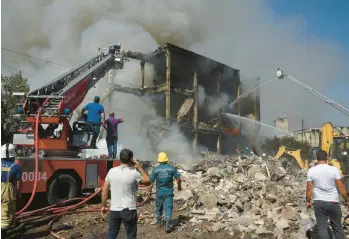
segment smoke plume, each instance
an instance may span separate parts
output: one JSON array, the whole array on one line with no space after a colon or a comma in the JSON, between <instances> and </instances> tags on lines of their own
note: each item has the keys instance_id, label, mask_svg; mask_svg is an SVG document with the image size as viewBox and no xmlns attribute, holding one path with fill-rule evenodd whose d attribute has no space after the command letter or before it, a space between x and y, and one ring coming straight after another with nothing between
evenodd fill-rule
<instances>
[{"instance_id":1,"label":"smoke plume","mask_svg":"<svg viewBox=\"0 0 349 239\"><path fill-rule=\"evenodd\" d=\"M148 53L167 41L212 58L240 70L244 78L262 77L274 71L278 65L291 75L322 92L331 84L336 84L331 80L339 77L339 73L345 76L348 71L341 62L340 48L330 43L311 37L305 40L301 38L304 32L306 21L301 18L279 19L267 7L264 1L239 1L179 0L175 1L137 0L132 1L122 0L103 0L95 1L73 0L36 0L2 1L2 47L53 61L60 66L2 50L2 69L4 73L21 70L28 78L33 89L52 79L73 66L96 54L99 44L103 43L107 44L122 43L126 49ZM318 125L326 121L331 121L336 124L344 123L346 119L317 98L290 82L276 81L261 88L262 121L271 124L275 118L286 113L292 124L297 124L301 117ZM141 128L143 115L155 114L152 104L144 98L114 92L105 104L107 112L115 111L116 116L123 116L126 122L120 126L120 144L124 147L132 148L140 158L145 157L152 158L156 156L149 153L150 144ZM129 86L140 86L140 72L139 61L126 62L124 69L117 71L113 78L118 84ZM96 94L101 95L108 84L108 75L88 95L85 104ZM166 143L167 147L174 146L173 150L187 150L186 147L178 147L175 142L182 139L179 132L173 130L170 143ZM152 69L146 65L147 85L152 85ZM199 100L203 99L205 92L200 89ZM349 101L342 98L341 102L347 106ZM348 87L347 81L343 80L343 86Z\"/></svg>"}]
</instances>

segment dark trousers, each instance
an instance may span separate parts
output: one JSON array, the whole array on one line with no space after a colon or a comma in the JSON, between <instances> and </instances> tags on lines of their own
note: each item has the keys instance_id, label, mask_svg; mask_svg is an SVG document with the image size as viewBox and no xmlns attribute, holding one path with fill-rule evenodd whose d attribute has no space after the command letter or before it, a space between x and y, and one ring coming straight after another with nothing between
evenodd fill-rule
<instances>
[{"instance_id":1,"label":"dark trousers","mask_svg":"<svg viewBox=\"0 0 349 239\"><path fill-rule=\"evenodd\" d=\"M138 223L137 215L137 211L135 210L124 209L123 211L110 211L109 218L109 228L108 232L107 239L116 239L118 235L120 229L121 223L123 223L126 230L127 236L128 239L136 239L137 233L137 221Z\"/></svg>"},{"instance_id":2,"label":"dark trousers","mask_svg":"<svg viewBox=\"0 0 349 239\"><path fill-rule=\"evenodd\" d=\"M107 135L106 139L108 151L108 157L114 159L116 159L117 149L117 143L118 137L116 136L108 137Z\"/></svg>"},{"instance_id":3,"label":"dark trousers","mask_svg":"<svg viewBox=\"0 0 349 239\"><path fill-rule=\"evenodd\" d=\"M344 232L342 226L342 214L341 209L339 203L336 203L316 200L314 203L315 214L317 223L317 233L319 238L323 239L327 239L329 238L328 229L327 231L328 225L328 219L330 219L330 221L334 235L336 239L344 239Z\"/></svg>"},{"instance_id":4,"label":"dark trousers","mask_svg":"<svg viewBox=\"0 0 349 239\"><path fill-rule=\"evenodd\" d=\"M93 134L91 142L91 146L96 147L96 142L98 137L100 133L100 130L101 124L91 124L93 128Z\"/></svg>"},{"instance_id":5,"label":"dark trousers","mask_svg":"<svg viewBox=\"0 0 349 239\"><path fill-rule=\"evenodd\" d=\"M157 222L160 222L163 214L163 211L165 211L165 215L164 220L165 222L169 222L172 218L173 204L173 199L174 195L158 195L157 193L156 198L156 214Z\"/></svg>"},{"instance_id":6,"label":"dark trousers","mask_svg":"<svg viewBox=\"0 0 349 239\"><path fill-rule=\"evenodd\" d=\"M1 228L1 238L6 238L7 236L7 234L8 228Z\"/></svg>"}]
</instances>

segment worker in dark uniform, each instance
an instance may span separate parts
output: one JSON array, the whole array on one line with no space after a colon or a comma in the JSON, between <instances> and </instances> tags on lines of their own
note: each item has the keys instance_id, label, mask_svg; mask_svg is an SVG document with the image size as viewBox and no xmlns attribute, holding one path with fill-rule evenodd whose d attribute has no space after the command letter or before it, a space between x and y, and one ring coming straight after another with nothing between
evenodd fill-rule
<instances>
[{"instance_id":1,"label":"worker in dark uniform","mask_svg":"<svg viewBox=\"0 0 349 239\"><path fill-rule=\"evenodd\" d=\"M2 238L6 238L6 234L9 227L14 221L15 217L17 197L20 198L21 180L22 173L21 168L18 164L15 163L15 159L17 156L15 145L11 144L6 144L1 147L1 210L1 234Z\"/></svg>"},{"instance_id":2,"label":"worker in dark uniform","mask_svg":"<svg viewBox=\"0 0 349 239\"><path fill-rule=\"evenodd\" d=\"M114 112L112 112L109 114L109 118L104 122L103 126L106 130L107 134L106 139L108 151L108 155L109 159L116 159L117 150L118 132L118 124L125 122L123 118L116 119L114 116Z\"/></svg>"},{"instance_id":3,"label":"worker in dark uniform","mask_svg":"<svg viewBox=\"0 0 349 239\"><path fill-rule=\"evenodd\" d=\"M163 211L165 211L165 215L164 219L165 225L165 231L170 233L171 229L169 223L172 218L173 204L174 195L173 188L173 179L177 179L178 189L180 192L182 190L181 186L181 182L180 175L175 167L169 164L168 163L168 158L166 153L162 152L158 155L158 161L160 164L153 169L150 179L152 183L148 192L151 193L152 188L155 181L156 181L156 215L157 223L158 227L162 227L162 220Z\"/></svg>"},{"instance_id":4,"label":"worker in dark uniform","mask_svg":"<svg viewBox=\"0 0 349 239\"><path fill-rule=\"evenodd\" d=\"M105 113L104 108L100 103L100 98L99 96L95 96L94 101L93 103L88 103L83 109L83 110L88 111L87 116L87 122L92 125L94 132L93 131L93 136L91 142L91 147L96 148L96 142L98 137L100 133L100 129L101 125L105 120Z\"/></svg>"}]
</instances>

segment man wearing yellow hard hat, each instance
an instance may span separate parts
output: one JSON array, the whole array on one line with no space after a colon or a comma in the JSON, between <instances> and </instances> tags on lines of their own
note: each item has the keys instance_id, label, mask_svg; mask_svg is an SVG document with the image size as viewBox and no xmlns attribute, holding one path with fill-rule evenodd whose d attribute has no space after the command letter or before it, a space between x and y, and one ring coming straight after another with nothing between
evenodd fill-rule
<instances>
[{"instance_id":1,"label":"man wearing yellow hard hat","mask_svg":"<svg viewBox=\"0 0 349 239\"><path fill-rule=\"evenodd\" d=\"M158 155L159 165L154 168L151 175L150 179L152 183L150 189L150 193L155 180L156 182L156 213L157 225L162 228L162 215L164 210L165 212L164 223L166 232L170 232L171 230L169 223L172 217L173 203L174 192L173 191L173 180L176 179L178 186L178 190L181 191L181 182L180 175L175 167L169 164L168 163L168 157L166 153L162 152Z\"/></svg>"}]
</instances>

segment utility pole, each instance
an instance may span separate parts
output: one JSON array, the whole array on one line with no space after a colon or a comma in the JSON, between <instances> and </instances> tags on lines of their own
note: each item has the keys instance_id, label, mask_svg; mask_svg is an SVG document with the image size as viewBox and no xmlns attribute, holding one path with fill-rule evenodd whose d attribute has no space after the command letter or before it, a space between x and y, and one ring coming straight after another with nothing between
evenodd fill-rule
<instances>
[{"instance_id":1,"label":"utility pole","mask_svg":"<svg viewBox=\"0 0 349 239\"><path fill-rule=\"evenodd\" d=\"M302 120L302 141L304 141L304 121L303 116L301 120Z\"/></svg>"}]
</instances>

